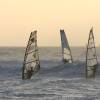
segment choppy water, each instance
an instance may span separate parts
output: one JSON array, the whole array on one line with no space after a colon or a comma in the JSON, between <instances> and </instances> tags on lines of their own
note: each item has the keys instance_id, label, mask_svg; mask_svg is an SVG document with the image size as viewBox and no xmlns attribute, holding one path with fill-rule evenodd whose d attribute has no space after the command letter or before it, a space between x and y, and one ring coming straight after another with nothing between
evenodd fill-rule
<instances>
[{"instance_id":1,"label":"choppy water","mask_svg":"<svg viewBox=\"0 0 100 100\"><path fill-rule=\"evenodd\" d=\"M95 80L86 80L85 77L85 49L83 48L72 48L72 52L74 60L74 64L63 64L61 61L61 52L60 48L56 48L52 47L44 48L43 47L38 50L40 50L40 54L41 70L37 74L33 76L31 80L21 80L21 71L23 60L24 52L25 48L10 48L4 47L6 48L0 48L0 100L100 100L100 66L99 64L97 74ZM100 62L100 48L97 48L98 62Z\"/></svg>"}]
</instances>

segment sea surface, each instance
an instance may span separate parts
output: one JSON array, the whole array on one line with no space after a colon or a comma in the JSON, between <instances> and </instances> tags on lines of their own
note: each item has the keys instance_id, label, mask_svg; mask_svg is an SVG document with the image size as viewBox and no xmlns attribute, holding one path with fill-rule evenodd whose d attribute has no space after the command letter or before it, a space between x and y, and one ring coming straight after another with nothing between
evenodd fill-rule
<instances>
[{"instance_id":1,"label":"sea surface","mask_svg":"<svg viewBox=\"0 0 100 100\"><path fill-rule=\"evenodd\" d=\"M85 63L86 49L82 47L72 47L71 49L73 57L74 63L72 64L64 64L62 61L61 47L40 47L39 50L40 59L41 69L38 73L33 76L31 80L22 80L21 77L22 71L22 67L25 49L24 47L1 47L0 50L0 100L100 100L100 48L97 48L98 61L99 65L97 69L96 78L94 79L90 79L86 80L85 75Z\"/></svg>"}]
</instances>

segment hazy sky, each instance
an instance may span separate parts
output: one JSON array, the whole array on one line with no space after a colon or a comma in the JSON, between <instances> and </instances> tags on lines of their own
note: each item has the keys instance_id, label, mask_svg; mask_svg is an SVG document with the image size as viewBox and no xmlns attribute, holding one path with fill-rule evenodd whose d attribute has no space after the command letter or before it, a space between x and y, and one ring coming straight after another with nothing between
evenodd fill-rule
<instances>
[{"instance_id":1,"label":"hazy sky","mask_svg":"<svg viewBox=\"0 0 100 100\"><path fill-rule=\"evenodd\" d=\"M69 44L72 46L85 46L87 42L88 36L89 31L92 26L94 26L94 33L95 37L96 45L100 45L100 0L0 0L0 46L26 46L26 44L27 42L31 31L37 30L38 32L38 45L41 46L60 46L60 34L59 32L60 28L64 28L66 32L67 38L68 36Z\"/></svg>"}]
</instances>

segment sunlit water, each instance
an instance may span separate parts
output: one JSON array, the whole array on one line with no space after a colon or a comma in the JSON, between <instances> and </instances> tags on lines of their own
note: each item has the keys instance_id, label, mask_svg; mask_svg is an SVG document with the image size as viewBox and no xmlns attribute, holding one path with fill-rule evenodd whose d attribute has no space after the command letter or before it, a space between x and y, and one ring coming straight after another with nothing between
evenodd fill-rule
<instances>
[{"instance_id":1,"label":"sunlit water","mask_svg":"<svg viewBox=\"0 0 100 100\"><path fill-rule=\"evenodd\" d=\"M61 56L61 52L60 48L56 48L52 47L44 48L43 47L39 49L40 53L41 70L37 74L33 76L31 80L21 80L21 71L23 60L25 48L8 48L4 47L6 48L0 48L0 100L100 100L100 66L98 66L98 69L96 75L96 79L94 80L86 80L85 77L85 49L83 48L75 48L77 47L72 48L72 54L74 59L74 63L72 64L63 64L62 61ZM97 48L98 62L100 61L100 48Z\"/></svg>"}]
</instances>

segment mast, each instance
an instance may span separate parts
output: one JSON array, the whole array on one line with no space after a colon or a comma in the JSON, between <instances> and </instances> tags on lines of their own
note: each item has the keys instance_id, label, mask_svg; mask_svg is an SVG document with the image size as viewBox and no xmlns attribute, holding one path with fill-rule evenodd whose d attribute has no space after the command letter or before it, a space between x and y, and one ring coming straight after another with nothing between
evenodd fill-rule
<instances>
[{"instance_id":1,"label":"mast","mask_svg":"<svg viewBox=\"0 0 100 100\"><path fill-rule=\"evenodd\" d=\"M62 50L63 62L66 63L73 63L73 61L70 47L67 39L65 34L64 30L60 30L61 40Z\"/></svg>"},{"instance_id":2,"label":"mast","mask_svg":"<svg viewBox=\"0 0 100 100\"><path fill-rule=\"evenodd\" d=\"M90 31L89 36L87 48L86 57L86 78L95 78L95 75L98 63L97 60L96 49L94 39L93 30L93 26Z\"/></svg>"},{"instance_id":3,"label":"mast","mask_svg":"<svg viewBox=\"0 0 100 100\"><path fill-rule=\"evenodd\" d=\"M40 68L39 56L38 52L37 39L37 31L33 31L35 32L31 32L30 36L26 49L24 59L22 70L22 77L23 81L25 79L29 79L33 76L32 75L38 72Z\"/></svg>"}]
</instances>

